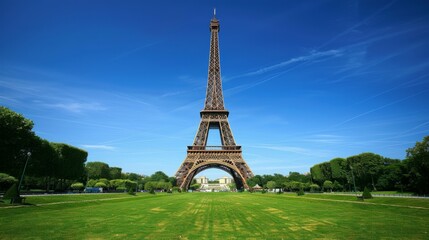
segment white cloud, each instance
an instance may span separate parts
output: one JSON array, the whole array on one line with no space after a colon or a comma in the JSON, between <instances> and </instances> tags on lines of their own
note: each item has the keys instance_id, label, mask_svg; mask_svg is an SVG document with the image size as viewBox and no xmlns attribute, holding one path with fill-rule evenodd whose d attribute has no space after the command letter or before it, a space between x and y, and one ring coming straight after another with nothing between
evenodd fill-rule
<instances>
[{"instance_id":1,"label":"white cloud","mask_svg":"<svg viewBox=\"0 0 429 240\"><path fill-rule=\"evenodd\" d=\"M69 103L64 103L46 104L42 104L47 107L56 108L64 110L75 113L81 113L81 112L90 110L93 111L95 110L96 111L106 110L107 108L98 103L84 103L73 102Z\"/></svg>"},{"instance_id":2,"label":"white cloud","mask_svg":"<svg viewBox=\"0 0 429 240\"><path fill-rule=\"evenodd\" d=\"M261 145L257 146L252 146L252 147L264 149L274 150L279 151L288 152L301 155L317 157L325 157L329 156L329 152L325 150L319 150L311 148L307 148L288 146L287 146L267 145Z\"/></svg>"},{"instance_id":3,"label":"white cloud","mask_svg":"<svg viewBox=\"0 0 429 240\"><path fill-rule=\"evenodd\" d=\"M80 145L83 147L89 149L107 150L111 150L110 151L117 149L115 147L106 145Z\"/></svg>"},{"instance_id":4,"label":"white cloud","mask_svg":"<svg viewBox=\"0 0 429 240\"><path fill-rule=\"evenodd\" d=\"M256 71L250 72L244 75L249 76L256 75L265 73L294 63L299 62L306 62L312 60L318 59L324 57L335 57L343 55L341 50L337 50L333 49L335 50L322 51L324 52L313 51L308 55L296 57L280 63L270 66L262 68Z\"/></svg>"}]
</instances>

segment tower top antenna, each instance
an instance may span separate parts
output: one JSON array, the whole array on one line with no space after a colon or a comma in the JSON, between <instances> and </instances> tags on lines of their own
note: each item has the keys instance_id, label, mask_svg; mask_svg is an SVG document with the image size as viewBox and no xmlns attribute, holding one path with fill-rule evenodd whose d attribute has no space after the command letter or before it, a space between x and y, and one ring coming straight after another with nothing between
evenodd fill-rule
<instances>
[{"instance_id":1,"label":"tower top antenna","mask_svg":"<svg viewBox=\"0 0 429 240\"><path fill-rule=\"evenodd\" d=\"M215 7L213 11L214 13L214 17L216 17L216 9Z\"/></svg>"}]
</instances>

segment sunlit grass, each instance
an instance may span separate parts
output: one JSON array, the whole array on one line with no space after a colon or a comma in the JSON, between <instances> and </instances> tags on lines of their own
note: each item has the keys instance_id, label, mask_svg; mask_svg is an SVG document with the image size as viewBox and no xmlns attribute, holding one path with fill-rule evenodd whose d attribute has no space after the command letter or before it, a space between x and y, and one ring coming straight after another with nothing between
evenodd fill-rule
<instances>
[{"instance_id":1,"label":"sunlit grass","mask_svg":"<svg viewBox=\"0 0 429 240\"><path fill-rule=\"evenodd\" d=\"M124 194L110 194L28 197L26 202L39 205L14 208L0 208L0 239L113 239L280 239L284 238L295 239L312 239L316 238L331 239L425 239L429 237L427 227L429 220L429 200L393 198L377 198L361 202L350 196L321 195L309 194L299 197L293 194L205 193L176 193L172 194L139 194L135 196ZM411 208L407 206L415 206L423 208Z\"/></svg>"}]
</instances>

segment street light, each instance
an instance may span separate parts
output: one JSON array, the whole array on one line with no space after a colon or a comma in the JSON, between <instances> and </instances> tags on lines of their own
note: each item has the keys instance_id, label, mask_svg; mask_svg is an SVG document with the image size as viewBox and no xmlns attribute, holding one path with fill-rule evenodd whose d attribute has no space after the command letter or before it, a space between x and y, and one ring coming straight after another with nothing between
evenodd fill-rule
<instances>
[{"instance_id":1,"label":"street light","mask_svg":"<svg viewBox=\"0 0 429 240\"><path fill-rule=\"evenodd\" d=\"M23 171L19 182L18 189L18 195L20 196L21 185L22 185L23 180L27 165L29 160L31 156L31 152L27 152L27 156Z\"/></svg>"},{"instance_id":2,"label":"street light","mask_svg":"<svg viewBox=\"0 0 429 240\"><path fill-rule=\"evenodd\" d=\"M352 175L353 185L354 183L354 191L357 197L357 195L356 188L354 175L353 171L353 167L351 165L350 167Z\"/></svg>"}]
</instances>

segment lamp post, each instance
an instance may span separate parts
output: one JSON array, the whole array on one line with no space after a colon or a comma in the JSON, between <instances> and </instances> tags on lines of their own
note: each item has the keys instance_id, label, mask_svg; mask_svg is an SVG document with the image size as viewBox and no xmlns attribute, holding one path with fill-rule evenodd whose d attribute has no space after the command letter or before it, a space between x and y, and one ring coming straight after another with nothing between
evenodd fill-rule
<instances>
[{"instance_id":1,"label":"lamp post","mask_svg":"<svg viewBox=\"0 0 429 240\"><path fill-rule=\"evenodd\" d=\"M27 156L23 171L19 182L18 189L18 195L20 196L21 185L22 185L23 180L27 165L29 160L31 156L31 152L27 152Z\"/></svg>"},{"instance_id":2,"label":"lamp post","mask_svg":"<svg viewBox=\"0 0 429 240\"><path fill-rule=\"evenodd\" d=\"M353 171L353 167L351 165L350 167L352 175L352 178L354 187L354 191L357 197L357 195L356 188L354 175Z\"/></svg>"}]
</instances>

